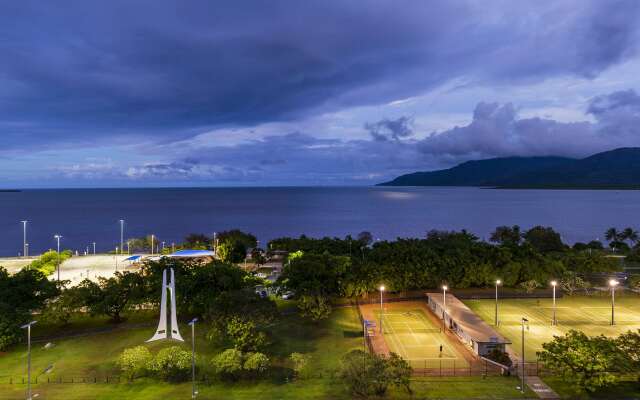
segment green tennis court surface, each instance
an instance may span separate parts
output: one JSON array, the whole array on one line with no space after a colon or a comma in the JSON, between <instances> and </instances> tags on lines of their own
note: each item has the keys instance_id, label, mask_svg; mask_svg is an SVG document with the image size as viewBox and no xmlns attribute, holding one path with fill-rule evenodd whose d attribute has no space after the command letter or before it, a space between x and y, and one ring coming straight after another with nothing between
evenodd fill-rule
<instances>
[{"instance_id":1,"label":"green tennis court surface","mask_svg":"<svg viewBox=\"0 0 640 400\"><path fill-rule=\"evenodd\" d=\"M383 319L383 336L390 351L398 354L406 360L415 368L439 368L441 364L443 368L464 368L469 365L465 359L449 341L450 339L441 331L441 327L436 325L426 316L424 311L414 305L403 303L386 304ZM379 312L375 315L379 321L380 316ZM439 351L442 345L442 352Z\"/></svg>"},{"instance_id":2,"label":"green tennis court surface","mask_svg":"<svg viewBox=\"0 0 640 400\"><path fill-rule=\"evenodd\" d=\"M553 308L551 299L507 299L499 301L499 314L500 326L496 329L513 342L512 348L516 354L521 354L522 336L521 317L529 319L529 329L525 331L525 355L527 359L535 360L537 351L542 350L542 344L551 341L554 335L563 335L571 329L579 330L590 336L598 335L615 336L627 331L640 329L640 297L635 294L624 294L616 292L615 321L617 325L611 326L611 297L606 293L590 296L566 296L557 300L557 314L558 326L551 326ZM464 300L465 304L493 327L494 321L494 300Z\"/></svg>"}]
</instances>

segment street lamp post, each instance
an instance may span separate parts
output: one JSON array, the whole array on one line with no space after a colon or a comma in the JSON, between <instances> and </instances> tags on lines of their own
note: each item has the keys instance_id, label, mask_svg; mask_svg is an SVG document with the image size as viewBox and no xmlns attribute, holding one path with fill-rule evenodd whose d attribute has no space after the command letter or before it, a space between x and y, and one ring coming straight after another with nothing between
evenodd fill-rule
<instances>
[{"instance_id":1,"label":"street lamp post","mask_svg":"<svg viewBox=\"0 0 640 400\"><path fill-rule=\"evenodd\" d=\"M164 251L165 246L165 242L163 240L162 243L162 249L161 247L162 251Z\"/></svg>"},{"instance_id":2,"label":"street lamp post","mask_svg":"<svg viewBox=\"0 0 640 400\"><path fill-rule=\"evenodd\" d=\"M20 327L23 329L27 329L28 341L28 346L27 369L28 373L27 392L27 400L32 400L31 381L31 328L35 323L36 325L37 321L32 321Z\"/></svg>"},{"instance_id":3,"label":"street lamp post","mask_svg":"<svg viewBox=\"0 0 640 400\"><path fill-rule=\"evenodd\" d=\"M155 254L154 253L154 237L155 237L153 233L151 236L151 255Z\"/></svg>"},{"instance_id":4,"label":"street lamp post","mask_svg":"<svg viewBox=\"0 0 640 400\"><path fill-rule=\"evenodd\" d=\"M551 284L553 292L553 311L552 326L556 326L557 325L556 308L556 291L557 281L553 280L552 282L551 280Z\"/></svg>"},{"instance_id":5,"label":"street lamp post","mask_svg":"<svg viewBox=\"0 0 640 400\"><path fill-rule=\"evenodd\" d=\"M96 242L91 243L93 244L93 253L95 256L96 252Z\"/></svg>"},{"instance_id":6,"label":"street lamp post","mask_svg":"<svg viewBox=\"0 0 640 400\"><path fill-rule=\"evenodd\" d=\"M26 257L28 256L28 250L26 238L27 220L22 220L24 221L21 221L23 225L23 256Z\"/></svg>"},{"instance_id":7,"label":"street lamp post","mask_svg":"<svg viewBox=\"0 0 640 400\"><path fill-rule=\"evenodd\" d=\"M611 325L615 325L615 287L617 286L619 282L614 279L609 280L609 284L611 288Z\"/></svg>"},{"instance_id":8,"label":"street lamp post","mask_svg":"<svg viewBox=\"0 0 640 400\"><path fill-rule=\"evenodd\" d=\"M380 328L379 330L382 335L383 333L383 293L385 289L385 287L386 286L382 285L379 287L380 295Z\"/></svg>"},{"instance_id":9,"label":"street lamp post","mask_svg":"<svg viewBox=\"0 0 640 400\"><path fill-rule=\"evenodd\" d=\"M523 317L522 320L522 344L521 355L522 363L521 380L522 378L521 385L521 392L524 393L525 389L525 323L528 327L528 319L527 319Z\"/></svg>"},{"instance_id":10,"label":"street lamp post","mask_svg":"<svg viewBox=\"0 0 640 400\"><path fill-rule=\"evenodd\" d=\"M57 241L57 280L60 281L60 240L62 237L61 235L57 234L53 236Z\"/></svg>"},{"instance_id":11,"label":"street lamp post","mask_svg":"<svg viewBox=\"0 0 640 400\"><path fill-rule=\"evenodd\" d=\"M443 318L442 316L443 322L443 333L446 329L446 291L448 290L448 286L447 285L443 285L442 287L443 291Z\"/></svg>"},{"instance_id":12,"label":"street lamp post","mask_svg":"<svg viewBox=\"0 0 640 400\"><path fill-rule=\"evenodd\" d=\"M117 245L115 249L116 250L115 253L114 257L115 259L115 271L117 271L118 265L118 256L119 252L118 254L119 249Z\"/></svg>"},{"instance_id":13,"label":"street lamp post","mask_svg":"<svg viewBox=\"0 0 640 400\"><path fill-rule=\"evenodd\" d=\"M122 253L124 250L124 222L126 222L122 219L119 220L120 224L120 252Z\"/></svg>"},{"instance_id":14,"label":"street lamp post","mask_svg":"<svg viewBox=\"0 0 640 400\"><path fill-rule=\"evenodd\" d=\"M501 280L497 279L495 283L495 324L497 327L499 322L498 319L498 287L501 283Z\"/></svg>"},{"instance_id":15,"label":"street lamp post","mask_svg":"<svg viewBox=\"0 0 640 400\"><path fill-rule=\"evenodd\" d=\"M195 325L198 320L197 318L193 318L189 323L192 329L191 328L192 334L192 399L195 399L197 394L195 380Z\"/></svg>"}]
</instances>

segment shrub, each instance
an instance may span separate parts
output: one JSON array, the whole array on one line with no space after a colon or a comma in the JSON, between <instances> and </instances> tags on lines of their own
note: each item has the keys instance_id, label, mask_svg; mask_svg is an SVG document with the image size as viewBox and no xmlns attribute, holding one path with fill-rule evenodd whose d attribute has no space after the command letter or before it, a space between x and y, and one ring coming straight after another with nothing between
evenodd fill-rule
<instances>
[{"instance_id":1,"label":"shrub","mask_svg":"<svg viewBox=\"0 0 640 400\"><path fill-rule=\"evenodd\" d=\"M136 346L136 347L125 349L119 357L117 363L119 367L128 380L132 380L137 376L142 376L146 371L153 358L153 356L147 348L143 346Z\"/></svg>"},{"instance_id":2,"label":"shrub","mask_svg":"<svg viewBox=\"0 0 640 400\"><path fill-rule=\"evenodd\" d=\"M241 351L257 351L264 347L267 343L267 337L265 333L257 330L256 325L253 321L244 321L242 318L234 317L227 323L227 334L233 343L235 348Z\"/></svg>"},{"instance_id":3,"label":"shrub","mask_svg":"<svg viewBox=\"0 0 640 400\"><path fill-rule=\"evenodd\" d=\"M366 398L373 395L378 396L383 396L390 385L403 387L410 393L410 378L412 370L408 363L395 353L391 353L389 358L382 357L376 354L366 353L360 350L353 350L345 355L342 360L339 375L352 395Z\"/></svg>"},{"instance_id":4,"label":"shrub","mask_svg":"<svg viewBox=\"0 0 640 400\"><path fill-rule=\"evenodd\" d=\"M309 363L311 356L295 352L290 355L290 359L293 364L293 369L295 376L300 378L304 378L308 375L308 371Z\"/></svg>"},{"instance_id":5,"label":"shrub","mask_svg":"<svg viewBox=\"0 0 640 400\"><path fill-rule=\"evenodd\" d=\"M167 381L182 381L187 379L191 370L192 355L191 352L183 350L178 346L172 346L159 351L150 363L148 369L155 375Z\"/></svg>"},{"instance_id":6,"label":"shrub","mask_svg":"<svg viewBox=\"0 0 640 400\"><path fill-rule=\"evenodd\" d=\"M223 378L235 380L240 377L243 367L243 354L240 350L234 349L228 349L214 357L212 361L213 367L216 373Z\"/></svg>"},{"instance_id":7,"label":"shrub","mask_svg":"<svg viewBox=\"0 0 640 400\"><path fill-rule=\"evenodd\" d=\"M247 354L243 366L244 370L250 374L255 376L264 374L268 369L270 365L270 361L268 357L262 353L256 352Z\"/></svg>"}]
</instances>

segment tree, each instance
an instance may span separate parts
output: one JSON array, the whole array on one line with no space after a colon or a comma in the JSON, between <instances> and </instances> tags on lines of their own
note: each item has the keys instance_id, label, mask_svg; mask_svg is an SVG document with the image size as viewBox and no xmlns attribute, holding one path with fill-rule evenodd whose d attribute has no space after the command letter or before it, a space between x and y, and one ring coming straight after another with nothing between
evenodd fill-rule
<instances>
[{"instance_id":1,"label":"tree","mask_svg":"<svg viewBox=\"0 0 640 400\"><path fill-rule=\"evenodd\" d=\"M5 349L10 345L21 341L24 335L19 326L31 321L33 312L42 310L48 300L53 298L60 293L60 288L56 283L49 280L40 270L25 268L10 276L5 268L0 267L0 351Z\"/></svg>"},{"instance_id":2,"label":"tree","mask_svg":"<svg viewBox=\"0 0 640 400\"><path fill-rule=\"evenodd\" d=\"M77 287L77 297L82 300L82 304L86 306L92 315L104 315L108 316L115 322L121 322L121 313L131 304L143 299L144 295L143 282L142 276L138 273L124 272L116 272L113 277L109 278L98 277L98 284L88 279L83 280Z\"/></svg>"},{"instance_id":3,"label":"tree","mask_svg":"<svg viewBox=\"0 0 640 400\"><path fill-rule=\"evenodd\" d=\"M343 357L339 371L339 375L341 379L345 384L352 395L366 398L370 396L383 396L390 385L403 387L410 392L410 378L412 370L408 363L393 352L388 359L373 353L367 353L360 350L352 350Z\"/></svg>"},{"instance_id":4,"label":"tree","mask_svg":"<svg viewBox=\"0 0 640 400\"><path fill-rule=\"evenodd\" d=\"M219 354L212 359L212 365L216 373L222 377L227 379L234 380L238 379L243 369L244 357L242 351L235 349L228 349Z\"/></svg>"},{"instance_id":5,"label":"tree","mask_svg":"<svg viewBox=\"0 0 640 400\"><path fill-rule=\"evenodd\" d=\"M588 285L582 278L575 273L571 272L567 272L564 277L560 281L560 285L563 291L565 291L569 296L573 295L575 291L582 289L587 289Z\"/></svg>"},{"instance_id":6,"label":"tree","mask_svg":"<svg viewBox=\"0 0 640 400\"><path fill-rule=\"evenodd\" d=\"M238 317L234 317L227 323L227 334L233 344L235 349L242 351L257 351L263 348L268 342L266 334L256 328L256 324L252 321L248 320L244 320Z\"/></svg>"},{"instance_id":7,"label":"tree","mask_svg":"<svg viewBox=\"0 0 640 400\"><path fill-rule=\"evenodd\" d=\"M270 360L265 354L258 352L246 354L243 365L243 369L251 376L255 377L263 374L267 371L270 365Z\"/></svg>"},{"instance_id":8,"label":"tree","mask_svg":"<svg viewBox=\"0 0 640 400\"><path fill-rule=\"evenodd\" d=\"M47 276L52 274L56 269L59 263L61 264L72 256L72 254L70 250L63 251L58 255L57 251L51 250L44 253L37 259L31 262L27 268L30 269L35 269L40 271Z\"/></svg>"},{"instance_id":9,"label":"tree","mask_svg":"<svg viewBox=\"0 0 640 400\"><path fill-rule=\"evenodd\" d=\"M127 379L131 381L137 376L142 376L146 371L153 359L151 352L145 346L136 346L136 347L125 349L118 358L117 364Z\"/></svg>"},{"instance_id":10,"label":"tree","mask_svg":"<svg viewBox=\"0 0 640 400\"><path fill-rule=\"evenodd\" d=\"M630 241L632 245L638 243L639 236L637 231L629 227L627 227L622 231L621 236L620 238L625 241Z\"/></svg>"},{"instance_id":11,"label":"tree","mask_svg":"<svg viewBox=\"0 0 640 400\"><path fill-rule=\"evenodd\" d=\"M303 315L308 316L317 321L328 316L331 310L330 305L330 298L341 294L342 283L351 262L349 257L326 254L321 255L304 253L301 257L295 258L284 267L283 272L277 283L284 288L293 291L299 296L298 305Z\"/></svg>"},{"instance_id":12,"label":"tree","mask_svg":"<svg viewBox=\"0 0 640 400\"><path fill-rule=\"evenodd\" d=\"M173 347L164 348L159 351L150 363L148 367L150 371L164 380L177 382L186 380L190 375L192 363L192 356L191 352L182 349L178 346L171 346Z\"/></svg>"},{"instance_id":13,"label":"tree","mask_svg":"<svg viewBox=\"0 0 640 400\"><path fill-rule=\"evenodd\" d=\"M525 242L541 253L560 252L564 250L565 246L562 242L560 234L556 232L550 227L536 226L525 232L524 237Z\"/></svg>"},{"instance_id":14,"label":"tree","mask_svg":"<svg viewBox=\"0 0 640 400\"><path fill-rule=\"evenodd\" d=\"M616 344L621 353L628 359L628 363L623 364L627 366L627 370L631 372L636 372L640 371L640 330L636 331L628 331L620 335L616 340Z\"/></svg>"},{"instance_id":15,"label":"tree","mask_svg":"<svg viewBox=\"0 0 640 400\"><path fill-rule=\"evenodd\" d=\"M312 321L316 322L328 318L331 313L332 308L329 300L321 295L301 295L298 300L298 306L301 316L310 318Z\"/></svg>"},{"instance_id":16,"label":"tree","mask_svg":"<svg viewBox=\"0 0 640 400\"><path fill-rule=\"evenodd\" d=\"M490 237L490 241L503 245L511 246L515 245L519 245L522 239L522 235L519 225L515 225L511 227L505 226L500 226L496 228Z\"/></svg>"},{"instance_id":17,"label":"tree","mask_svg":"<svg viewBox=\"0 0 640 400\"><path fill-rule=\"evenodd\" d=\"M618 380L616 373L625 362L624 356L617 346L615 340L602 336L590 337L579 331L571 330L564 336L554 336L553 341L543 344L543 351L538 353L539 360L545 363L546 367L560 375L578 391L584 390L591 392L614 383Z\"/></svg>"},{"instance_id":18,"label":"tree","mask_svg":"<svg viewBox=\"0 0 640 400\"><path fill-rule=\"evenodd\" d=\"M621 232L620 232L614 227L610 227L605 233L605 239L611 242L612 241L619 241L622 239Z\"/></svg>"},{"instance_id":19,"label":"tree","mask_svg":"<svg viewBox=\"0 0 640 400\"><path fill-rule=\"evenodd\" d=\"M360 232L357 236L357 241L361 242L364 246L369 246L373 241L373 237L371 233L367 231L362 231L364 232Z\"/></svg>"},{"instance_id":20,"label":"tree","mask_svg":"<svg viewBox=\"0 0 640 400\"><path fill-rule=\"evenodd\" d=\"M526 293L530 294L534 292L536 288L540 286L538 282L535 280L529 280L524 282L523 281L520 285L525 291Z\"/></svg>"},{"instance_id":21,"label":"tree","mask_svg":"<svg viewBox=\"0 0 640 400\"><path fill-rule=\"evenodd\" d=\"M305 378L308 373L308 369L311 358L310 355L293 352L289 357L293 365L293 369L295 377L300 378Z\"/></svg>"},{"instance_id":22,"label":"tree","mask_svg":"<svg viewBox=\"0 0 640 400\"><path fill-rule=\"evenodd\" d=\"M408 393L412 393L410 386L410 380L412 373L412 369L408 362L395 353L391 352L389 358L386 359L387 374L392 385L405 388Z\"/></svg>"},{"instance_id":23,"label":"tree","mask_svg":"<svg viewBox=\"0 0 640 400\"><path fill-rule=\"evenodd\" d=\"M75 286L62 291L60 295L47 301L46 305L42 314L44 320L65 325L67 325L73 314L80 312L84 306L83 299L80 295L80 291ZM60 286L66 286L70 281L64 281Z\"/></svg>"},{"instance_id":24,"label":"tree","mask_svg":"<svg viewBox=\"0 0 640 400\"><path fill-rule=\"evenodd\" d=\"M210 238L203 234L191 233L185 237L184 246L191 249L207 249L209 246Z\"/></svg>"}]
</instances>

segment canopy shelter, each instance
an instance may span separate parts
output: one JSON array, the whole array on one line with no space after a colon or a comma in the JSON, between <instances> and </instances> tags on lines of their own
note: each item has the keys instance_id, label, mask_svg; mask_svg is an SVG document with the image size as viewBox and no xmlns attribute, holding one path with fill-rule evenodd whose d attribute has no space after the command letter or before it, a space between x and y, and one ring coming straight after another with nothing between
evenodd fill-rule
<instances>
[{"instance_id":1,"label":"canopy shelter","mask_svg":"<svg viewBox=\"0 0 640 400\"><path fill-rule=\"evenodd\" d=\"M125 259L124 261L131 261L131 262L140 260L141 258L141 256L139 255L135 255L131 256Z\"/></svg>"},{"instance_id":2,"label":"canopy shelter","mask_svg":"<svg viewBox=\"0 0 640 400\"><path fill-rule=\"evenodd\" d=\"M183 258L190 258L211 257L215 257L215 252L208 250L180 250L166 256L168 257Z\"/></svg>"}]
</instances>

